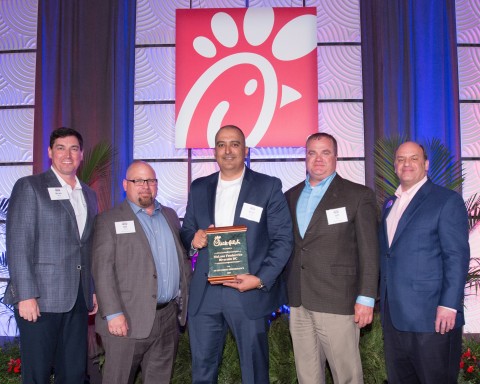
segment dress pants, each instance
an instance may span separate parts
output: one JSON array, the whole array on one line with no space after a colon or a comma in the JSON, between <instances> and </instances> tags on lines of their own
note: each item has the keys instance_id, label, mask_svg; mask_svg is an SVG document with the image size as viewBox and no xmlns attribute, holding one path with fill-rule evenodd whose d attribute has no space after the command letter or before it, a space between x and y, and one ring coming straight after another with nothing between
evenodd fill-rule
<instances>
[{"instance_id":1,"label":"dress pants","mask_svg":"<svg viewBox=\"0 0 480 384\"><path fill-rule=\"evenodd\" d=\"M20 338L22 369L22 382L30 384L43 384L50 383L52 368L55 375L55 383L68 384L84 384L86 375L87 353L87 343L88 313L82 289L80 284L79 291L75 305L68 313L54 313L42 312L36 322L27 321L19 316L18 309L15 309L15 317L20 333Z\"/></svg>"},{"instance_id":2,"label":"dress pants","mask_svg":"<svg viewBox=\"0 0 480 384\"><path fill-rule=\"evenodd\" d=\"M301 306L290 308L290 330L292 338L298 380L300 384L325 384L325 375L326 361L328 361L335 384L363 384L363 374L359 350L360 330L354 321L354 315L341 315L311 311Z\"/></svg>"},{"instance_id":3,"label":"dress pants","mask_svg":"<svg viewBox=\"0 0 480 384\"><path fill-rule=\"evenodd\" d=\"M392 324L387 298L385 304L384 323L384 335L385 357L389 384L452 384L457 383L462 345L462 327L458 327L442 335L436 332L426 333L398 331Z\"/></svg>"},{"instance_id":4,"label":"dress pants","mask_svg":"<svg viewBox=\"0 0 480 384\"><path fill-rule=\"evenodd\" d=\"M192 358L192 383L197 384L217 383L218 377L218 369L221 362L227 332L229 327L235 339L239 354L242 377L242 384L269 384L268 349L268 322L267 317L252 320L246 316L239 298L242 293L234 289L220 285L209 285L206 289L200 308L196 314L189 315L188 326Z\"/></svg>"},{"instance_id":5,"label":"dress pants","mask_svg":"<svg viewBox=\"0 0 480 384\"><path fill-rule=\"evenodd\" d=\"M157 310L150 335L144 339L137 339L115 336L110 334L101 336L105 351L105 363L102 384L133 384L139 367L141 367L142 383L146 384L169 383L171 378L179 341L179 327L177 317L178 308L175 301L171 301L166 307Z\"/></svg>"}]
</instances>

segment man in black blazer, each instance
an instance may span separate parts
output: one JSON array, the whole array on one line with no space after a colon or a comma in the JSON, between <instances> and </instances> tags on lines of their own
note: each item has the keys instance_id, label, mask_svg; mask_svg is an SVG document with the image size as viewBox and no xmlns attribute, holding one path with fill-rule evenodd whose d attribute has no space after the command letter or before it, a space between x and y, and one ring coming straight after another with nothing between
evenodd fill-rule
<instances>
[{"instance_id":1,"label":"man in black blazer","mask_svg":"<svg viewBox=\"0 0 480 384\"><path fill-rule=\"evenodd\" d=\"M4 298L5 303L15 305L15 316L20 333L22 369L22 382L27 383L49 383L53 365L56 382L84 384L86 370L88 311L96 312L96 301L92 291L90 260L94 217L97 211L96 193L76 177L76 172L83 158L83 139L79 132L69 128L59 128L51 133L48 154L52 162L51 169L43 173L18 179L13 189L8 211L6 240L10 279Z\"/></svg>"},{"instance_id":2,"label":"man in black blazer","mask_svg":"<svg viewBox=\"0 0 480 384\"><path fill-rule=\"evenodd\" d=\"M344 179L336 173L337 143L334 137L325 133L317 133L308 137L306 145L306 157L307 179L289 190L286 195L293 221L295 244L295 249L287 268L288 303L291 307L290 328L293 342L296 366L299 383L325 383L325 361L328 360L335 383L364 383L358 345L360 329L372 321L378 282L378 253L375 197L373 191L366 187Z\"/></svg>"},{"instance_id":3,"label":"man in black blazer","mask_svg":"<svg viewBox=\"0 0 480 384\"><path fill-rule=\"evenodd\" d=\"M243 383L269 384L268 361L268 316L286 301L284 284L281 273L291 254L293 243L291 219L286 202L281 190L281 183L279 179L255 172L244 166L244 160L248 150L243 132L237 126L225 126L218 131L215 138L215 157L221 171L196 180L192 183L181 234L185 247L200 249L191 283L188 309L189 317L188 323L192 356L192 383L216 383L228 327L232 331L238 346ZM212 286L207 280L209 259L205 230L214 225L218 227L237 225L247 225L246 239L247 243L249 274L239 274L234 281Z\"/></svg>"}]
</instances>

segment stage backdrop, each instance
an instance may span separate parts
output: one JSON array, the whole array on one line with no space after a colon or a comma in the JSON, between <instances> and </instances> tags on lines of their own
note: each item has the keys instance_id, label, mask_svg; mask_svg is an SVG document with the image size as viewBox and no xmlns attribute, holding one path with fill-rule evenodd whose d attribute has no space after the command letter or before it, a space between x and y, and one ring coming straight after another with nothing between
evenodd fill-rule
<instances>
[{"instance_id":1,"label":"stage backdrop","mask_svg":"<svg viewBox=\"0 0 480 384\"><path fill-rule=\"evenodd\" d=\"M317 18L316 29L318 116L318 130L333 134L339 141L339 174L356 182L365 183L366 163L370 162L375 130L387 123L391 126L402 126L402 118L410 115L413 120L440 113L434 104L427 112L416 113L423 100L410 100L405 92L415 81L406 82L400 89L391 77L380 83L377 76L386 74L385 69L408 72L416 67L402 68L403 62L385 62L382 57L390 45L386 31L379 29L379 21L385 16L385 23L380 26L390 33L412 33L417 29L408 20L414 19L428 27L456 23L458 56L458 78L459 92L459 131L450 132L461 136L460 155L466 169L466 180L463 190L465 199L480 190L480 7L477 1L459 0L401 0L395 1L361 0L312 1L291 0L122 0L112 13L104 1L79 0L74 11L85 11L86 7L94 7L95 11L77 14L78 18L69 21L100 19L104 16L115 17L104 31L113 39L110 52L112 59L91 67L92 76L74 82L72 95L83 95L74 100L77 109L62 108L59 115L52 115L53 105L45 95L49 82L47 77L35 80L36 55L46 55L45 49L52 49L48 39L41 42L37 37L38 4L43 12L55 10L59 0L0 1L0 198L9 198L14 182L20 177L31 174L34 158L45 154L45 138L53 127L35 124L35 136L41 139L34 142L34 107L52 117L51 124L66 120L82 122L78 127L87 137L87 141L94 143L98 138L115 136L114 142L120 147L119 157L125 164L131 158L148 160L156 170L160 181L158 201L175 208L181 218L184 214L188 188L192 180L216 170L212 150L207 148L180 149L175 147L175 105L176 9L186 9L264 7L316 7ZM250 168L280 177L285 191L305 177L303 146L289 147L261 147L252 149L249 158ZM99 82L108 78L119 93L117 99L96 94L97 107L79 109L93 97L87 90L98 89ZM477 308L478 299L470 295L467 299L467 331L480 333L480 312ZM118 183L126 166L119 163L112 173L116 181L112 195L115 201L123 198ZM5 257L4 229L5 225L0 206L0 256ZM43 26L54 26L63 19L54 14L46 14ZM472 254L478 257L480 239L477 231L472 238ZM15 334L15 324L2 321L4 334ZM371 56L388 67L365 66ZM41 76L53 73L50 61L45 63ZM406 108L395 112L386 107L390 102ZM134 49L134 64L128 65L130 48ZM64 75L67 82L76 76L65 70ZM407 45L400 45L405 50L398 53L413 54ZM98 44L104 43L104 33L98 35ZM7 277L3 267L1 276L3 286ZM134 102L133 110L128 107L128 98ZM42 159L35 166L45 168ZM62 98L57 97L54 103L63 103ZM127 65L118 67L116 59ZM83 56L74 56L74 60L83 60ZM429 10L428 3L436 5ZM121 40L121 46L112 45ZM4 311L5 319L11 314ZM117 132L123 126L126 130Z\"/></svg>"}]
</instances>

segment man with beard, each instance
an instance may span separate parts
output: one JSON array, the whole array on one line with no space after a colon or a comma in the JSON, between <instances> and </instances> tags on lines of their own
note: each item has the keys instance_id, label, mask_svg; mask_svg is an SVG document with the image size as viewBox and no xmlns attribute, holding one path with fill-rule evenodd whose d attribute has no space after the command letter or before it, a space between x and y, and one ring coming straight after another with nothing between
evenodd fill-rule
<instances>
[{"instance_id":1,"label":"man with beard","mask_svg":"<svg viewBox=\"0 0 480 384\"><path fill-rule=\"evenodd\" d=\"M105 351L105 365L103 371L103 384L133 383L137 370L141 366L143 384L170 382L178 344L179 332L178 315L181 325L185 325L188 283L190 264L179 236L180 223L177 215L173 209L163 206L155 200L158 181L152 167L144 162L135 160L128 169L123 184L127 197L123 203L109 211L98 216L95 225L92 268L99 307L96 320L96 330L101 336Z\"/></svg>"}]
</instances>

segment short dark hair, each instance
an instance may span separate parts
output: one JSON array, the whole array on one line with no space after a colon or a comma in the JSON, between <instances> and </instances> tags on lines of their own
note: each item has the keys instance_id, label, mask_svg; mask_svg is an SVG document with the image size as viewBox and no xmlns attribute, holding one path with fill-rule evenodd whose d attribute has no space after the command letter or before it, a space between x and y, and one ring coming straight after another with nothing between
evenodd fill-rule
<instances>
[{"instance_id":1,"label":"short dark hair","mask_svg":"<svg viewBox=\"0 0 480 384\"><path fill-rule=\"evenodd\" d=\"M82 136L79 132L74 129L65 127L61 127L51 132L49 145L52 150L56 139L71 136L73 136L77 138L79 143L80 149L81 150L83 150L83 140Z\"/></svg>"},{"instance_id":2,"label":"short dark hair","mask_svg":"<svg viewBox=\"0 0 480 384\"><path fill-rule=\"evenodd\" d=\"M238 127L234 125L224 125L226 126L222 126L217 132L215 136L215 146L217 142L217 137L219 133L222 129L232 129L237 130L243 139L243 145L246 146L246 141L245 136L242 130Z\"/></svg>"},{"instance_id":3,"label":"short dark hair","mask_svg":"<svg viewBox=\"0 0 480 384\"><path fill-rule=\"evenodd\" d=\"M333 144L334 154L336 157L338 154L338 145L336 140L335 137L327 133L323 132L319 132L311 135L307 138L306 144L307 146L309 142L313 140L319 140L323 138L325 138L331 140Z\"/></svg>"}]
</instances>

